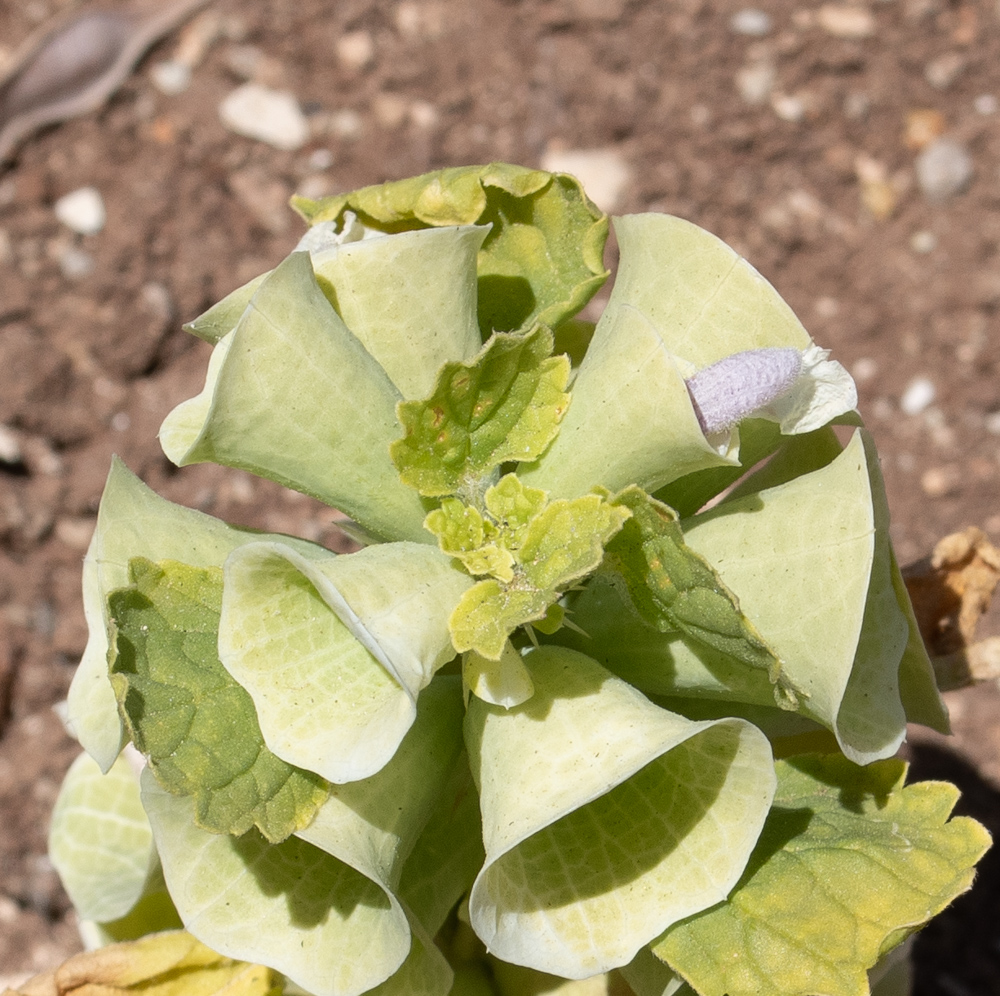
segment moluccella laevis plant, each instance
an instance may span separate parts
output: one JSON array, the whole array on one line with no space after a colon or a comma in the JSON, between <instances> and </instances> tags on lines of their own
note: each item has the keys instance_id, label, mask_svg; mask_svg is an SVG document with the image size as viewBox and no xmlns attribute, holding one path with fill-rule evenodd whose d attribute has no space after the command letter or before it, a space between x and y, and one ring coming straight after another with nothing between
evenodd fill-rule
<instances>
[{"instance_id":1,"label":"moluccella laevis plant","mask_svg":"<svg viewBox=\"0 0 1000 996\"><path fill-rule=\"evenodd\" d=\"M893 555L877 455L857 415L852 378L812 340L770 284L717 238L679 218L643 213L615 220L622 262L597 327L574 317L602 284L607 221L571 177L499 164L448 170L297 206L311 226L292 255L188 326L214 346L203 391L169 413L159 437L175 464L213 461L280 481L349 515L362 548L346 556L294 537L248 531L158 498L118 462L111 469L83 576L90 640L69 694L68 721L86 751L69 771L52 819L51 854L93 947L114 943L119 988L191 993L417 996L521 996L534 993L735 996L851 996L904 991L903 941L967 887L989 837L974 820L950 817L957 790L939 782L905 786L905 764L894 758L909 720L946 731L948 723Z\"/></svg>"}]
</instances>

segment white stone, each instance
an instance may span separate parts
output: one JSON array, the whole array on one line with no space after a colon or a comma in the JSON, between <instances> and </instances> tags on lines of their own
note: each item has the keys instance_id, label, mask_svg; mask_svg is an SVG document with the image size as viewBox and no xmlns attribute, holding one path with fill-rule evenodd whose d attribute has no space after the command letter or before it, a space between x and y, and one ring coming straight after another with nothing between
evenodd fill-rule
<instances>
[{"instance_id":1,"label":"white stone","mask_svg":"<svg viewBox=\"0 0 1000 996\"><path fill-rule=\"evenodd\" d=\"M279 91L251 82L238 87L227 96L219 106L220 119L227 128L236 133L283 150L294 150L303 146L309 138L309 124L294 95L285 91Z\"/></svg>"},{"instance_id":2,"label":"white stone","mask_svg":"<svg viewBox=\"0 0 1000 996\"><path fill-rule=\"evenodd\" d=\"M619 152L612 148L573 150L549 149L541 157L541 166L545 171L571 174L579 180L590 199L603 211L608 212L615 210L631 180L631 169Z\"/></svg>"},{"instance_id":3,"label":"white stone","mask_svg":"<svg viewBox=\"0 0 1000 996\"><path fill-rule=\"evenodd\" d=\"M171 60L167 60L156 63L151 67L150 75L154 86L162 93L168 96L176 96L188 89L191 81L191 68L183 63Z\"/></svg>"},{"instance_id":4,"label":"white stone","mask_svg":"<svg viewBox=\"0 0 1000 996\"><path fill-rule=\"evenodd\" d=\"M878 364L873 358L867 357L861 357L852 366L851 372L856 382L865 382L872 379L878 373Z\"/></svg>"},{"instance_id":5,"label":"white stone","mask_svg":"<svg viewBox=\"0 0 1000 996\"><path fill-rule=\"evenodd\" d=\"M816 19L820 27L828 33L836 37L854 39L871 37L876 31L876 22L870 11L862 6L843 4L825 4L817 10Z\"/></svg>"},{"instance_id":6,"label":"white stone","mask_svg":"<svg viewBox=\"0 0 1000 996\"><path fill-rule=\"evenodd\" d=\"M977 113L984 116L988 116L996 113L1000 108L1000 102L995 95L987 93L976 97L973 103L974 108Z\"/></svg>"},{"instance_id":7,"label":"white stone","mask_svg":"<svg viewBox=\"0 0 1000 996\"><path fill-rule=\"evenodd\" d=\"M776 69L772 63L763 60L749 63L741 68L737 73L735 80L737 88L742 98L749 104L758 105L766 103L774 86L776 75Z\"/></svg>"},{"instance_id":8,"label":"white stone","mask_svg":"<svg viewBox=\"0 0 1000 996\"><path fill-rule=\"evenodd\" d=\"M804 119L806 112L806 106L804 101L800 96L777 93L772 96L771 105L776 115L782 120L792 123L799 123Z\"/></svg>"},{"instance_id":9,"label":"white stone","mask_svg":"<svg viewBox=\"0 0 1000 996\"><path fill-rule=\"evenodd\" d=\"M919 185L923 193L931 200L943 200L964 190L973 177L973 166L971 157L963 145L951 139L939 138L932 142L924 148L916 159L915 166Z\"/></svg>"},{"instance_id":10,"label":"white stone","mask_svg":"<svg viewBox=\"0 0 1000 996\"><path fill-rule=\"evenodd\" d=\"M96 234L102 230L106 222L106 212L101 193L95 187L83 187L63 196L55 202L54 209L57 219L73 231L85 235Z\"/></svg>"},{"instance_id":11,"label":"white stone","mask_svg":"<svg viewBox=\"0 0 1000 996\"><path fill-rule=\"evenodd\" d=\"M772 19L766 12L753 8L743 8L735 13L730 19L729 24L731 30L735 33L746 36L757 37L767 36L772 29Z\"/></svg>"},{"instance_id":12,"label":"white stone","mask_svg":"<svg viewBox=\"0 0 1000 996\"><path fill-rule=\"evenodd\" d=\"M7 426L0 424L0 462L10 465L15 465L21 462L23 456L18 435Z\"/></svg>"},{"instance_id":13,"label":"white stone","mask_svg":"<svg viewBox=\"0 0 1000 996\"><path fill-rule=\"evenodd\" d=\"M987 415L984 421L984 425L987 432L991 434L1000 436L1000 410Z\"/></svg>"},{"instance_id":14,"label":"white stone","mask_svg":"<svg viewBox=\"0 0 1000 996\"><path fill-rule=\"evenodd\" d=\"M921 376L913 379L907 387L900 399L899 405L902 412L907 415L912 416L920 414L934 401L936 394L935 386L929 378Z\"/></svg>"},{"instance_id":15,"label":"white stone","mask_svg":"<svg viewBox=\"0 0 1000 996\"><path fill-rule=\"evenodd\" d=\"M374 60L375 52L375 45L371 33L365 30L357 30L345 34L339 38L336 44L336 51L338 59L346 67L357 70L366 67Z\"/></svg>"},{"instance_id":16,"label":"white stone","mask_svg":"<svg viewBox=\"0 0 1000 996\"><path fill-rule=\"evenodd\" d=\"M356 138L361 134L363 127L362 117L356 112L350 109L343 109L331 114L329 121L329 131L338 137L346 139Z\"/></svg>"},{"instance_id":17,"label":"white stone","mask_svg":"<svg viewBox=\"0 0 1000 996\"><path fill-rule=\"evenodd\" d=\"M926 65L924 74L926 81L935 88L941 90L947 89L964 69L966 65L965 56L957 52L946 52Z\"/></svg>"},{"instance_id":18,"label":"white stone","mask_svg":"<svg viewBox=\"0 0 1000 996\"><path fill-rule=\"evenodd\" d=\"M937 238L934 233L928 230L922 230L914 233L911 237L910 242L910 246L913 251L922 254L927 254L933 251L937 245Z\"/></svg>"},{"instance_id":19,"label":"white stone","mask_svg":"<svg viewBox=\"0 0 1000 996\"><path fill-rule=\"evenodd\" d=\"M70 244L59 254L58 263L62 275L69 280L80 280L90 275L95 269L95 261L92 255L81 248Z\"/></svg>"}]
</instances>

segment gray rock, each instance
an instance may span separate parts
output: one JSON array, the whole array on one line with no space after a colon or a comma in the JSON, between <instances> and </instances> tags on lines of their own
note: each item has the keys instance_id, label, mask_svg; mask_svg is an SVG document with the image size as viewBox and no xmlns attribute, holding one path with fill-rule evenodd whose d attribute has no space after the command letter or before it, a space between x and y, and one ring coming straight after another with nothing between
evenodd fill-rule
<instances>
[{"instance_id":1,"label":"gray rock","mask_svg":"<svg viewBox=\"0 0 1000 996\"><path fill-rule=\"evenodd\" d=\"M940 138L927 145L916 159L915 166L919 185L922 191L929 199L939 201L959 193L967 187L973 176L973 165L971 157L963 145L952 139Z\"/></svg>"}]
</instances>

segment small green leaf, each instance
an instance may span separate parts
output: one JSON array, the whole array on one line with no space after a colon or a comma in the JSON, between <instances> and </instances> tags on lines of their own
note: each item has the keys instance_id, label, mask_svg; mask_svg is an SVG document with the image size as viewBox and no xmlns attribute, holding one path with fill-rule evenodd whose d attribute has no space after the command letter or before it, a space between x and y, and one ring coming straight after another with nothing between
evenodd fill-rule
<instances>
[{"instance_id":1,"label":"small green leaf","mask_svg":"<svg viewBox=\"0 0 1000 996\"><path fill-rule=\"evenodd\" d=\"M632 514L629 509L610 504L597 495L587 495L571 500L561 499L550 503L528 523L524 541L517 553L517 559L530 583L541 589L559 589L595 570L601 563L605 544L619 531Z\"/></svg>"},{"instance_id":2,"label":"small green leaf","mask_svg":"<svg viewBox=\"0 0 1000 996\"><path fill-rule=\"evenodd\" d=\"M464 594L449 621L453 644L458 652L473 650L490 660L499 660L511 632L524 623L544 618L549 603L558 597L558 592L509 586L491 578L477 583Z\"/></svg>"},{"instance_id":3,"label":"small green leaf","mask_svg":"<svg viewBox=\"0 0 1000 996\"><path fill-rule=\"evenodd\" d=\"M671 928L652 949L703 996L815 996L868 996L867 972L896 940L919 927L972 885L973 867L991 842L982 825L967 817L948 818L958 795L954 786L928 781L903 788L906 764L893 758L861 768L838 755L810 755L777 762L778 788L771 813L742 879L726 902Z\"/></svg>"},{"instance_id":4,"label":"small green leaf","mask_svg":"<svg viewBox=\"0 0 1000 996\"><path fill-rule=\"evenodd\" d=\"M222 594L222 570L200 569L167 560L159 564L137 557L130 562L131 586L109 595L109 610L118 632L111 658L111 675L122 714L136 747L145 754L159 782L173 794L194 796L197 825L213 832L241 835L254 826L275 843L308 824L330 790L324 779L281 761L264 746L251 696L228 675L218 658L217 636Z\"/></svg>"},{"instance_id":5,"label":"small green leaf","mask_svg":"<svg viewBox=\"0 0 1000 996\"><path fill-rule=\"evenodd\" d=\"M576 178L500 163L495 164L444 169L413 178L378 185L316 201L295 197L291 203L311 225L330 220L342 225L346 211L355 212L366 227L388 232L437 226L488 224L492 227L478 257L478 320L484 339L495 331L513 331L539 322L554 326L578 313L609 276L602 259L608 232L608 218L588 199Z\"/></svg>"},{"instance_id":6,"label":"small green leaf","mask_svg":"<svg viewBox=\"0 0 1000 996\"><path fill-rule=\"evenodd\" d=\"M465 505L457 499L447 498L442 503L441 507L430 512L425 521L425 527L437 537L441 551L460 560L472 576L491 575L505 581L512 581L514 557L507 549L490 541L496 536L496 529L489 520L485 520L476 508Z\"/></svg>"},{"instance_id":7,"label":"small green leaf","mask_svg":"<svg viewBox=\"0 0 1000 996\"><path fill-rule=\"evenodd\" d=\"M548 497L544 490L526 487L515 474L507 474L485 493L484 500L487 509L503 532L508 533L504 543L511 548L518 548L524 543L528 523L543 510L547 503Z\"/></svg>"},{"instance_id":8,"label":"small green leaf","mask_svg":"<svg viewBox=\"0 0 1000 996\"><path fill-rule=\"evenodd\" d=\"M510 582L489 578L479 582L465 593L449 619L453 645L460 652L473 650L489 660L498 661L510 634L518 626L538 620L556 621L548 611L567 585L596 569L601 562L605 545L632 513L626 508L613 506L596 494L572 500L561 499L546 506L523 525L523 543L514 552L515 564Z\"/></svg>"},{"instance_id":9,"label":"small green leaf","mask_svg":"<svg viewBox=\"0 0 1000 996\"><path fill-rule=\"evenodd\" d=\"M392 458L404 482L428 497L461 494L480 495L494 472L503 462L536 459L558 432L559 422L569 406L569 395L565 392L570 370L568 358L550 356L553 344L552 332L539 326L527 334L497 334L472 361L445 364L434 392L426 401L403 401L397 405L397 413L406 435L391 445Z\"/></svg>"},{"instance_id":10,"label":"small green leaf","mask_svg":"<svg viewBox=\"0 0 1000 996\"><path fill-rule=\"evenodd\" d=\"M633 513L631 519L610 543L606 552L605 567L622 575L634 605L645 621L664 633L677 631L750 667L765 670L774 686L778 705L794 708L798 700L794 687L781 673L781 662L740 608L739 602L708 562L686 545L676 512L636 487L630 487L612 499L615 505L627 508Z\"/></svg>"}]
</instances>

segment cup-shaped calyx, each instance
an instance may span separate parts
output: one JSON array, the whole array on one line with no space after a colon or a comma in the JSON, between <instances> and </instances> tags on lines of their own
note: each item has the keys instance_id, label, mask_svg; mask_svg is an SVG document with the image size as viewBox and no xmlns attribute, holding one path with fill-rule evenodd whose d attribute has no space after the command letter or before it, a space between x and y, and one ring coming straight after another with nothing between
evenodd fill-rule
<instances>
[{"instance_id":1,"label":"cup-shaped calyx","mask_svg":"<svg viewBox=\"0 0 1000 996\"><path fill-rule=\"evenodd\" d=\"M454 655L447 619L473 580L453 567L447 556L423 544L402 542L369 547L349 556L304 557L283 543L261 542L235 551L225 564L222 609L219 626L219 656L226 669L252 696L265 743L279 758L339 783L368 778L387 764L416 716L418 694L429 684L435 672Z\"/></svg>"},{"instance_id":2,"label":"cup-shaped calyx","mask_svg":"<svg viewBox=\"0 0 1000 996\"><path fill-rule=\"evenodd\" d=\"M389 445L400 434L394 407L402 397L385 371L341 319L317 283L308 253L294 253L267 277L254 294L235 329L220 340L213 351L203 392L170 412L159 435L166 455L179 465L210 461L249 470L311 495L343 511L380 538L427 540L422 526L424 511L417 495L401 483L389 457Z\"/></svg>"},{"instance_id":3,"label":"cup-shaped calyx","mask_svg":"<svg viewBox=\"0 0 1000 996\"><path fill-rule=\"evenodd\" d=\"M858 764L893 755L903 738L907 718L946 729L946 719L889 544L888 513L874 446L864 429L857 431L843 452L830 430L786 445L769 467L750 479L730 501L683 522L685 542L714 566L744 613L781 662L782 673L799 692L797 709L834 732L843 752ZM598 582L574 606L578 618L585 619L589 639L567 634L566 640L592 654L616 672L649 692L773 705L773 692L764 674L678 632L663 633L635 623L612 585Z\"/></svg>"},{"instance_id":4,"label":"cup-shaped calyx","mask_svg":"<svg viewBox=\"0 0 1000 996\"><path fill-rule=\"evenodd\" d=\"M510 710L472 699L466 717L466 742L480 794L486 862L470 894L470 921L491 952L504 960L576 980L629 963L638 950L675 922L723 900L740 876L766 817L776 787L770 750L763 733L741 719L693 722L652 705L643 695L580 653L548 646L528 655L535 691L530 701Z\"/></svg>"},{"instance_id":5,"label":"cup-shaped calyx","mask_svg":"<svg viewBox=\"0 0 1000 996\"><path fill-rule=\"evenodd\" d=\"M621 249L621 261L613 290L573 386L573 401L557 440L543 458L522 473L526 482L561 496L573 496L600 484L614 491L634 483L651 492L688 473L737 462L739 421L751 415L775 419L786 433L809 431L856 407L856 393L850 375L818 349L775 289L748 263L715 236L682 219L655 213L617 218L615 226Z\"/></svg>"},{"instance_id":6,"label":"cup-shaped calyx","mask_svg":"<svg viewBox=\"0 0 1000 996\"><path fill-rule=\"evenodd\" d=\"M576 314L597 291L608 275L603 263L603 252L608 230L608 219L587 197L575 177L501 163L450 168L315 201L294 197L293 204L311 224L333 224L343 233L360 224L366 232L477 224L491 226L478 258L478 325L484 339L495 331L516 331L540 322L553 327Z\"/></svg>"},{"instance_id":7,"label":"cup-shaped calyx","mask_svg":"<svg viewBox=\"0 0 1000 996\"><path fill-rule=\"evenodd\" d=\"M142 777L142 801L148 813L168 888L187 929L212 949L230 957L262 963L281 972L315 996L355 996L389 980L411 955L420 962L407 970L419 975L421 967L442 982L437 989L414 989L429 996L446 993L451 979L446 965L426 939L414 941L408 914L396 894L401 871L460 755L461 690L458 680L442 678L422 694L418 717L391 762L374 777L342 787L326 801L308 827L279 843L270 843L253 831L238 837L207 832L196 825L190 800L164 791L148 768Z\"/></svg>"},{"instance_id":8,"label":"cup-shaped calyx","mask_svg":"<svg viewBox=\"0 0 1000 996\"><path fill-rule=\"evenodd\" d=\"M221 567L229 553L244 543L279 538L231 526L203 513L171 503L153 493L115 457L102 496L95 532L83 563L83 601L89 636L82 660L74 676L68 695L68 719L74 735L105 772L109 770L123 746L123 729L114 692L108 676L109 628L107 597L113 591L129 585L129 561L137 556L153 561L174 560L196 567ZM303 540L280 537L299 552L323 549Z\"/></svg>"}]
</instances>

